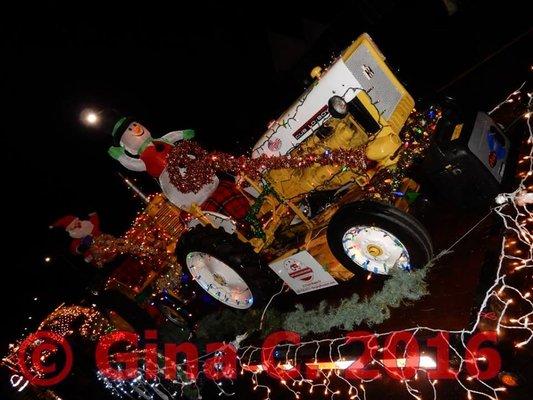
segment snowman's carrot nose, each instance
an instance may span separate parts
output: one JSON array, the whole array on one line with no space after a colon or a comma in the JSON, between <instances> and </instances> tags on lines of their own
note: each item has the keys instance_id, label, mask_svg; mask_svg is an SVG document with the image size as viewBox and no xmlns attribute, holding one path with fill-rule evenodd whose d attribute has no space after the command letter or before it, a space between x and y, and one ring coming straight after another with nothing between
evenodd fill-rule
<instances>
[{"instance_id":1,"label":"snowman's carrot nose","mask_svg":"<svg viewBox=\"0 0 533 400\"><path fill-rule=\"evenodd\" d=\"M137 125L136 124L133 128L134 133L137 135L138 135L142 134L143 130L141 126Z\"/></svg>"}]
</instances>

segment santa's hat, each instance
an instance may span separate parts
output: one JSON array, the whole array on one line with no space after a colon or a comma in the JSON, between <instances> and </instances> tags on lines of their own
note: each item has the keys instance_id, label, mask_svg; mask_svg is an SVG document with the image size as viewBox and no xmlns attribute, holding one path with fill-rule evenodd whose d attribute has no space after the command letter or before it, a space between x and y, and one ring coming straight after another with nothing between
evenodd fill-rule
<instances>
[{"instance_id":1,"label":"santa's hat","mask_svg":"<svg viewBox=\"0 0 533 400\"><path fill-rule=\"evenodd\" d=\"M72 215L67 215L63 217L54 222L51 226L49 226L50 229L55 228L61 228L66 229L68 225L70 225L74 220L78 219L78 218Z\"/></svg>"}]
</instances>

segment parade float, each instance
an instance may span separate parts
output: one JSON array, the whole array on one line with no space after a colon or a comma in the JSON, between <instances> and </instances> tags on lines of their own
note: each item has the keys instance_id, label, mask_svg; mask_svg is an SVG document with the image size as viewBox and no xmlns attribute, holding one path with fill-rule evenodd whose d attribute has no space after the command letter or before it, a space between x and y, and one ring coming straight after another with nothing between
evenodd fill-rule
<instances>
[{"instance_id":1,"label":"parade float","mask_svg":"<svg viewBox=\"0 0 533 400\"><path fill-rule=\"evenodd\" d=\"M496 172L493 178L501 180L509 142L487 115L479 113L473 126L463 128L463 123L444 118L441 106L431 105L422 110L414 109L414 100L385 63L385 58L368 35L364 34L356 40L328 67L312 69L314 82L281 116L272 122L253 148L250 156L239 156L218 152L208 152L191 139L195 133L190 130L172 132L155 140L147 128L133 118L121 117L113 126L113 136L116 146L109 150L110 155L131 171L146 171L158 181L164 196L160 200L181 210L180 220L184 228L175 239L175 255L184 272L192 277L201 289L230 308L242 311L268 303L279 278L298 294L324 289L363 276L361 272L391 277L390 282L407 279L429 263L433 255L432 241L424 226L408 212L419 185L407 173L413 161L422 159L432 136L438 135L441 141L469 140L478 146L472 152L480 158L492 151L483 139L488 127L497 137L498 155L491 167Z\"/></svg>"},{"instance_id":2,"label":"parade float","mask_svg":"<svg viewBox=\"0 0 533 400\"><path fill-rule=\"evenodd\" d=\"M385 57L367 34L362 35L328 66L310 71L314 81L289 108L270 124L248 155L239 156L216 151L209 152L192 140L196 133L190 129L171 132L157 138L136 119L104 112L113 142L107 153L129 171L148 173L159 185L162 193L148 197L127 178L123 179L148 205L121 239L105 234L74 240L87 242L82 254L100 267L121 254L132 256L106 280L105 290L116 289L147 307L154 307L173 321L192 330L215 331L238 313L243 320L236 326L258 325L258 318L271 320L271 326L309 326L305 312L298 308L281 314L259 313L275 294L290 288L297 296L375 277L383 282L381 289L361 297L356 293L335 310L340 316L324 326L313 326L316 333L361 323L374 324L385 320L393 307L425 295L425 277L434 257L431 235L410 210L418 195L419 184L413 177L413 164L426 169L440 186L452 185L460 192L476 184L477 203L492 198L502 180L510 142L486 113L463 116L447 104L429 104L417 110L413 99L385 62ZM208 316L198 322L206 313L202 307L185 307L194 300L206 296L227 306L233 313L223 312L214 327ZM68 230L72 217L68 215L55 224ZM190 288L181 291L184 282Z\"/></svg>"},{"instance_id":3,"label":"parade float","mask_svg":"<svg viewBox=\"0 0 533 400\"><path fill-rule=\"evenodd\" d=\"M499 191L509 158L510 140L486 112L458 116L441 103L415 108L415 101L385 63L385 58L367 34L358 37L329 67L312 69L313 84L279 117L271 122L248 156L206 150L192 140L196 134L192 130L174 131L157 139L136 119L122 116L113 121L111 156L131 172L147 172L160 186L161 192L148 197L126 177L125 182L147 203L129 230L117 238L99 231L97 222L90 225L68 215L53 225L66 229L73 240L71 250L99 268L124 254L131 258L107 276L103 291L118 290L147 309L153 305L166 318L198 339L220 338L229 342L237 352L241 341L256 333L260 338L277 329L287 329L303 336L383 323L390 315L390 310L427 295L426 278L434 262L448 250L435 254L429 232L411 212L420 188L411 168L416 164L427 169L438 184L462 191L471 186L473 202L491 201ZM311 308L298 305L298 296L315 291L317 300L329 288L363 282L374 277L382 281L381 288L364 297L352 291L333 306L324 302ZM119 397L130 396L132 387L138 398L175 398L179 390L171 394L159 392L143 379L130 384L102 378L109 389ZM253 388L271 389L257 382L264 365L253 354L254 346L241 347L239 367L252 375ZM329 346L329 360L323 363L310 361L309 353L305 364L314 366L321 378L343 369L330 353L336 339L323 339ZM531 195L521 191L499 198L501 208L510 201L522 208L531 203ZM279 355L277 368L293 369L298 357L288 350ZM290 375L288 380L294 384L324 387L328 395L335 396L329 382L321 384ZM271 300L292 290L291 307L276 309ZM349 395L364 399L364 386L349 384ZM198 388L199 382L181 376L177 386ZM129 327L127 315L115 315L113 326ZM194 304L208 297L214 313ZM317 343L313 340L304 343L294 342L295 350Z\"/></svg>"}]
</instances>

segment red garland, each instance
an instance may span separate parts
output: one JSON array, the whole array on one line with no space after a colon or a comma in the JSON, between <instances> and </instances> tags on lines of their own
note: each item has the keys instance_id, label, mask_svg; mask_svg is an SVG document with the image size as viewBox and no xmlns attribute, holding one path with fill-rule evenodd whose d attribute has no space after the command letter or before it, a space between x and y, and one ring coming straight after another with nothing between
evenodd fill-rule
<instances>
[{"instance_id":1,"label":"red garland","mask_svg":"<svg viewBox=\"0 0 533 400\"><path fill-rule=\"evenodd\" d=\"M230 154L218 151L208 152L195 142L191 141L179 141L170 152L167 159L167 168L171 183L181 192L185 193L192 192L196 193L204 186L212 182L213 177L216 172L224 172L236 175L246 175L253 179L259 179L265 171L280 169L302 169L317 165L337 165L362 171L366 170L368 162L364 147L353 149L326 150L318 154L312 153L292 157L291 155L275 156L262 155L257 158L242 156L236 157Z\"/></svg>"}]
</instances>

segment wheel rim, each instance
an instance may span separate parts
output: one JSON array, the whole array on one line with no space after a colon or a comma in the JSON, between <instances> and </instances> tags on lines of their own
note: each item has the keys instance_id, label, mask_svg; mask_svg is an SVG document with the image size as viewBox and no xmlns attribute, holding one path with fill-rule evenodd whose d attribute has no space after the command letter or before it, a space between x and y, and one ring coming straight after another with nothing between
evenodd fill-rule
<instances>
[{"instance_id":1,"label":"wheel rim","mask_svg":"<svg viewBox=\"0 0 533 400\"><path fill-rule=\"evenodd\" d=\"M389 274L392 269L397 268L408 271L411 269L409 254L405 246L396 236L385 230L377 227L369 226L355 226L346 231L342 239L344 252L353 262L362 268L371 272L384 275Z\"/></svg>"},{"instance_id":2,"label":"wheel rim","mask_svg":"<svg viewBox=\"0 0 533 400\"><path fill-rule=\"evenodd\" d=\"M190 252L186 258L186 264L192 276L204 290L216 299L228 306L239 309L246 309L251 307L253 303L253 295L249 287L236 271L225 263L206 253L200 252Z\"/></svg>"}]
</instances>

